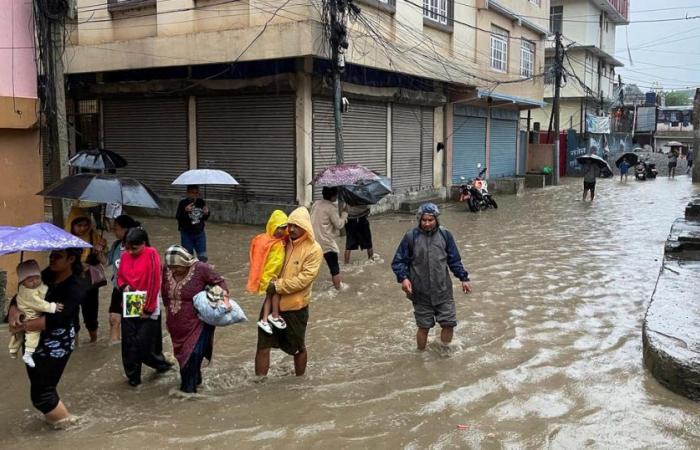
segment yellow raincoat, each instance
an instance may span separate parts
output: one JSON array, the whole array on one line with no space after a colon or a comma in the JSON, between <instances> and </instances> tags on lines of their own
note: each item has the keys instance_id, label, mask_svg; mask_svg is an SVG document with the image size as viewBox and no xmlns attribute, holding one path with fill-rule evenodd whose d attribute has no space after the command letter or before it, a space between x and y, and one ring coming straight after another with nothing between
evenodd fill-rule
<instances>
[{"instance_id":1,"label":"yellow raincoat","mask_svg":"<svg viewBox=\"0 0 700 450\"><path fill-rule=\"evenodd\" d=\"M322 249L315 239L310 217L308 210L304 207L299 207L290 214L287 223L295 225L303 229L306 233L297 240L290 241L287 246L284 265L278 279L274 282L276 290L281 295L280 306L280 311L290 311L299 310L309 305L313 283L318 274L323 256Z\"/></svg>"},{"instance_id":2,"label":"yellow raincoat","mask_svg":"<svg viewBox=\"0 0 700 450\"><path fill-rule=\"evenodd\" d=\"M252 240L249 253L250 267L246 289L252 293L265 294L268 285L270 281L277 278L284 264L286 238L279 239L274 237L275 231L281 226L286 225L288 219L286 214L280 210L276 210L272 212L266 226L266 232L258 235Z\"/></svg>"}]
</instances>

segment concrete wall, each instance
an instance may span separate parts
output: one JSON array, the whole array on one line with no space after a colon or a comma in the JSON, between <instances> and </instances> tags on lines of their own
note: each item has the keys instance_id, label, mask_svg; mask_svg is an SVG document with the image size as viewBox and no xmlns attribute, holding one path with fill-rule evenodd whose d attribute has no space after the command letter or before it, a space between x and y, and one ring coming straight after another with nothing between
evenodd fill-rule
<instances>
[{"instance_id":1,"label":"concrete wall","mask_svg":"<svg viewBox=\"0 0 700 450\"><path fill-rule=\"evenodd\" d=\"M539 172L546 166L553 166L553 144L529 144L527 151L526 172Z\"/></svg>"},{"instance_id":2,"label":"concrete wall","mask_svg":"<svg viewBox=\"0 0 700 450\"><path fill-rule=\"evenodd\" d=\"M0 8L0 62L0 97L14 97L37 98L37 81L36 68L34 62L34 38L33 29L30 24L33 23L31 14L32 10L31 2L24 0L2 0Z\"/></svg>"}]
</instances>

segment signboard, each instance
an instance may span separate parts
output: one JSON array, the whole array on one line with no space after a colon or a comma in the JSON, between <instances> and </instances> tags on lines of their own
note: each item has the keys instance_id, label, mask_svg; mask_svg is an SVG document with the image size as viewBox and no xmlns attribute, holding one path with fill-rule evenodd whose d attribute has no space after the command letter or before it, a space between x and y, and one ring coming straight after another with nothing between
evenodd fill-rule
<instances>
[{"instance_id":1,"label":"signboard","mask_svg":"<svg viewBox=\"0 0 700 450\"><path fill-rule=\"evenodd\" d=\"M636 111L635 132L652 132L656 130L656 106L651 106L649 107L638 107Z\"/></svg>"},{"instance_id":2,"label":"signboard","mask_svg":"<svg viewBox=\"0 0 700 450\"><path fill-rule=\"evenodd\" d=\"M606 116L602 117L594 116L586 114L586 131L590 133L597 134L608 134L611 132L610 123L610 118Z\"/></svg>"}]
</instances>

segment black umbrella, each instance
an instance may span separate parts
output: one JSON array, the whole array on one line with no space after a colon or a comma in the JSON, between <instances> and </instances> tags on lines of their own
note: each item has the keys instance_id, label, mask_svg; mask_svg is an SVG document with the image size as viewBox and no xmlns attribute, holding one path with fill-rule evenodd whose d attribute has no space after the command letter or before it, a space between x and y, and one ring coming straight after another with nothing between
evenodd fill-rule
<instances>
[{"instance_id":1,"label":"black umbrella","mask_svg":"<svg viewBox=\"0 0 700 450\"><path fill-rule=\"evenodd\" d=\"M134 179L101 174L76 174L62 179L37 194L47 197L71 199L101 203L117 203L128 206L151 208L159 208L159 198L150 188Z\"/></svg>"},{"instance_id":2,"label":"black umbrella","mask_svg":"<svg viewBox=\"0 0 700 450\"><path fill-rule=\"evenodd\" d=\"M351 185L342 186L339 190L339 197L347 204L351 206L370 205L378 203L383 198L392 192L390 179L386 177L380 176L378 180L363 180Z\"/></svg>"},{"instance_id":3,"label":"black umbrella","mask_svg":"<svg viewBox=\"0 0 700 450\"><path fill-rule=\"evenodd\" d=\"M82 150L72 157L68 162L69 166L82 169L97 170L101 171L118 169L127 166L127 161L118 154L112 151L101 149Z\"/></svg>"},{"instance_id":4,"label":"black umbrella","mask_svg":"<svg viewBox=\"0 0 700 450\"><path fill-rule=\"evenodd\" d=\"M615 165L619 168L623 161L626 159L631 166L635 166L639 161L639 155L636 154L632 152L625 152L616 159Z\"/></svg>"},{"instance_id":5,"label":"black umbrella","mask_svg":"<svg viewBox=\"0 0 700 450\"><path fill-rule=\"evenodd\" d=\"M608 169L611 173L612 171L610 167L606 160L597 155L590 155L586 155L578 156L576 159L579 164L592 163L596 164L603 170Z\"/></svg>"}]
</instances>

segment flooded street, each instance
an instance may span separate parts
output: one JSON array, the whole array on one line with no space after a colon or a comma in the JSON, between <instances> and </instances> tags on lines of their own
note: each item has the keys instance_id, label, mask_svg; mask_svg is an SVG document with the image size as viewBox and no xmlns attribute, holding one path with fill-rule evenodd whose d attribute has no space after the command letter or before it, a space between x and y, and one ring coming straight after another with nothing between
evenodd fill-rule
<instances>
[{"instance_id":1,"label":"flooded street","mask_svg":"<svg viewBox=\"0 0 700 450\"><path fill-rule=\"evenodd\" d=\"M529 191L523 196L497 196L499 210L473 214L454 203L444 206L440 222L454 232L475 291L468 297L455 291L459 322L451 355L446 355L433 346L423 353L415 351L413 312L390 271L390 261L403 233L415 224L413 216L396 214L374 217L371 221L379 262L369 264L355 251L352 265L341 267L350 290L337 294L331 290L330 277L324 264L314 290L307 338L309 365L306 378L294 378L291 358L274 351L270 378L258 383L252 372L257 330L254 321L216 330L214 360L204 371L204 388L199 396L186 398L177 394L178 372L156 377L146 368L143 386L130 389L123 375L119 348L106 345L108 289L102 289L100 341L93 346L84 342L71 358L58 391L71 411L82 418L76 430L51 432L31 406L24 364L6 357L0 368L4 394L0 416L0 448L14 448L47 445L57 448L216 448L224 445L237 448L569 448L592 447L647 448L694 448L700 440L699 405L663 389L642 367L641 323L655 284L669 227L691 197L700 193L684 175L674 180L663 178L647 182L599 180L594 204L580 202L580 179L567 179L560 187ZM250 318L256 318L261 299L243 293L247 271L248 243L263 228L212 223L208 229L211 262L228 278L231 290ZM160 252L177 240L175 220L150 219L145 222ZM0 344L6 348L8 337L4 330Z\"/></svg>"}]
</instances>

